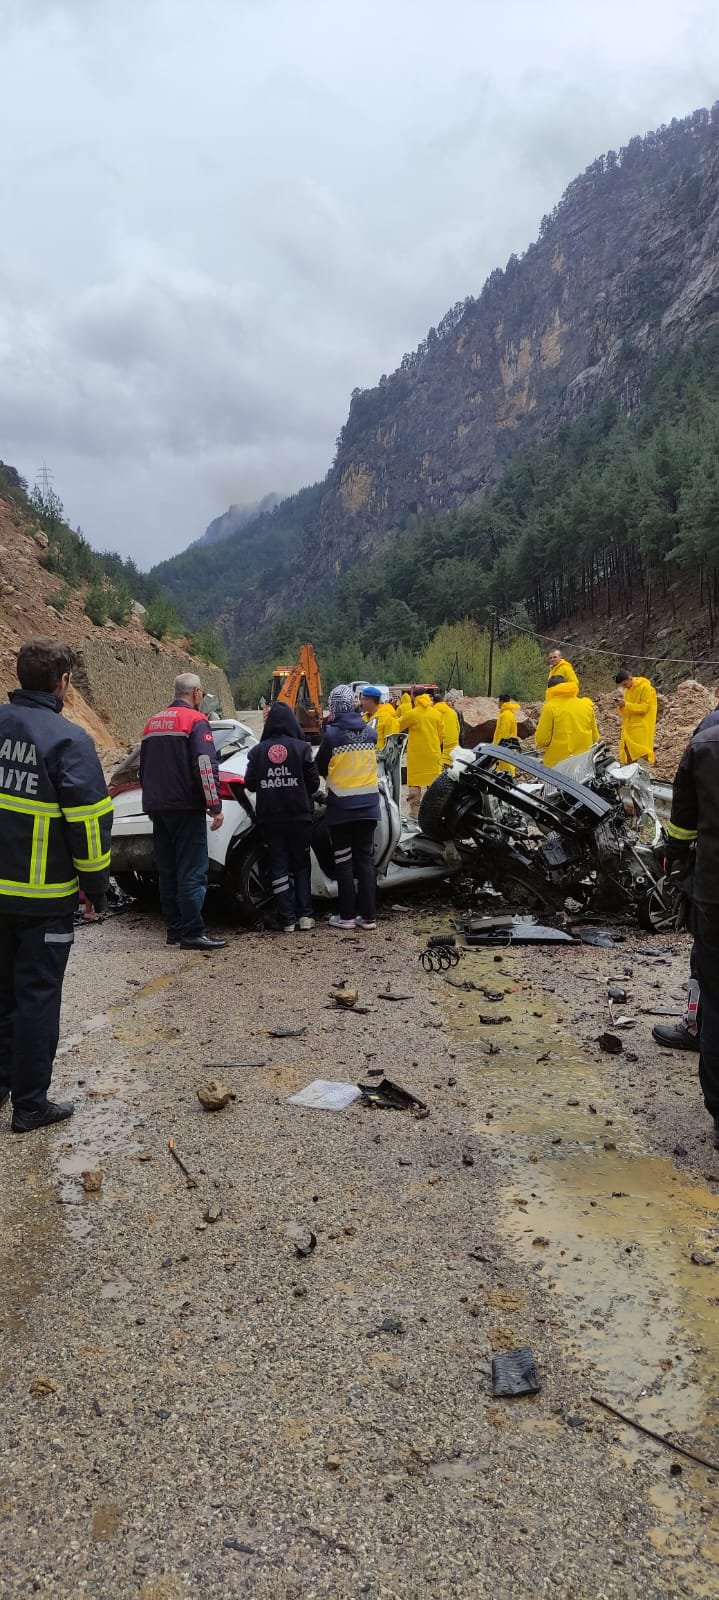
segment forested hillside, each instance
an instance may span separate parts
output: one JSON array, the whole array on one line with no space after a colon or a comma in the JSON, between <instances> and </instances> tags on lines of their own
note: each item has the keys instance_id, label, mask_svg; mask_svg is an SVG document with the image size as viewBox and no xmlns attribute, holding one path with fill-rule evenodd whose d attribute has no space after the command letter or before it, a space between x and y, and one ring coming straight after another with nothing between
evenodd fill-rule
<instances>
[{"instance_id":1,"label":"forested hillside","mask_svg":"<svg viewBox=\"0 0 719 1600\"><path fill-rule=\"evenodd\" d=\"M712 378L700 359L687 390L681 362L660 391L651 381L657 366L705 339L719 321L719 105L609 151L574 180L525 253L491 274L480 294L455 305L396 370L371 389L355 390L328 477L216 546L184 553L155 571L189 622L210 621L221 627L235 663L262 650L276 618L284 638L295 624L282 616L303 604L331 644L336 601L327 612L321 599L339 579L344 638L363 639L381 664L397 649L416 655L431 630L450 618L526 597L535 622L546 626L575 607L595 608L610 577L617 600L650 612L655 585L671 585L666 560L678 571L711 541L715 478L711 451L698 454L715 427Z\"/></svg>"},{"instance_id":2,"label":"forested hillside","mask_svg":"<svg viewBox=\"0 0 719 1600\"><path fill-rule=\"evenodd\" d=\"M610 403L558 433L553 443L516 454L498 488L481 502L433 519L421 519L390 551L339 579L330 597L291 612L263 630L245 651L242 676L250 692L262 680L271 655L290 654L304 636L313 639L328 677L356 676L359 668L391 682L428 671L427 647L438 629L466 618L486 623L491 608L518 617L539 632L562 633L568 617L592 619L596 630L630 614L636 654L650 649L657 608L670 617L688 601L687 636L714 645L719 588L719 332L714 332L657 369L646 388L641 411L633 418Z\"/></svg>"}]
</instances>

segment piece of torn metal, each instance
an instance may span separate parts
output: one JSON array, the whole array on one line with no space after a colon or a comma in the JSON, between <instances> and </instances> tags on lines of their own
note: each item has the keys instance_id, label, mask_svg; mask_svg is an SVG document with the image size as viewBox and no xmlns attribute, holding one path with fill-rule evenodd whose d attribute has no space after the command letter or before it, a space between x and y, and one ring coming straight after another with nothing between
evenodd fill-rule
<instances>
[{"instance_id":1,"label":"piece of torn metal","mask_svg":"<svg viewBox=\"0 0 719 1600\"><path fill-rule=\"evenodd\" d=\"M541 1382L539 1377L533 1352L530 1347L522 1347L517 1349L504 1351L492 1356L492 1392L495 1397L506 1397L537 1393L541 1388Z\"/></svg>"},{"instance_id":2,"label":"piece of torn metal","mask_svg":"<svg viewBox=\"0 0 719 1600\"><path fill-rule=\"evenodd\" d=\"M427 1111L426 1103L413 1094L385 1077L376 1085L357 1085L358 1090L362 1095L366 1102L378 1107L383 1108L404 1110L418 1108L422 1111Z\"/></svg>"}]
</instances>

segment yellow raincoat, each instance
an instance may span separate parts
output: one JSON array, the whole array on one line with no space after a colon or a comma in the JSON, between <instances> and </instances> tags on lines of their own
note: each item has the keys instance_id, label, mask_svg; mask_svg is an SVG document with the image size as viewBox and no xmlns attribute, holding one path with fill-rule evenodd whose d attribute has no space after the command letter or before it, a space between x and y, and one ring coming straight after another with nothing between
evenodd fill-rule
<instances>
[{"instance_id":1,"label":"yellow raincoat","mask_svg":"<svg viewBox=\"0 0 719 1600\"><path fill-rule=\"evenodd\" d=\"M545 765L553 767L559 762L587 751L600 739L593 702L588 697L578 697L575 685L565 681L548 690L535 735L535 742Z\"/></svg>"},{"instance_id":2,"label":"yellow raincoat","mask_svg":"<svg viewBox=\"0 0 719 1600\"><path fill-rule=\"evenodd\" d=\"M406 691L404 691L401 696L397 710L398 717L402 717L404 714L412 709L412 700L410 694Z\"/></svg>"},{"instance_id":3,"label":"yellow raincoat","mask_svg":"<svg viewBox=\"0 0 719 1600\"><path fill-rule=\"evenodd\" d=\"M499 706L499 712L492 741L493 744L499 744L511 738L515 739L518 737L517 712L522 708L518 702L508 701ZM497 762L497 770L509 772L513 777L516 770L514 766L506 762Z\"/></svg>"},{"instance_id":4,"label":"yellow raincoat","mask_svg":"<svg viewBox=\"0 0 719 1600\"><path fill-rule=\"evenodd\" d=\"M655 764L654 742L657 714L657 694L651 682L646 677L634 676L631 685L625 691L619 747L619 761L624 764L644 758L651 764Z\"/></svg>"},{"instance_id":5,"label":"yellow raincoat","mask_svg":"<svg viewBox=\"0 0 719 1600\"><path fill-rule=\"evenodd\" d=\"M452 752L460 743L460 722L456 710L445 701L441 700L434 703L434 711L438 720L442 762L442 766L450 766L452 761Z\"/></svg>"},{"instance_id":6,"label":"yellow raincoat","mask_svg":"<svg viewBox=\"0 0 719 1600\"><path fill-rule=\"evenodd\" d=\"M388 735L397 733L399 729L398 718L393 706L388 702L381 702L373 713L363 713L363 720L367 723L373 723L377 730L377 749L381 750L384 746Z\"/></svg>"},{"instance_id":7,"label":"yellow raincoat","mask_svg":"<svg viewBox=\"0 0 719 1600\"><path fill-rule=\"evenodd\" d=\"M566 682L574 685L578 694L579 688L579 682L578 677L571 663L564 658L560 658L556 666L550 668L548 675L548 679L552 677L561 677Z\"/></svg>"},{"instance_id":8,"label":"yellow raincoat","mask_svg":"<svg viewBox=\"0 0 719 1600\"><path fill-rule=\"evenodd\" d=\"M442 762L440 739L440 724L430 696L426 694L419 694L413 707L403 713L400 705L399 732L408 731L407 760L407 785L413 788L423 788L431 784L441 772Z\"/></svg>"}]
</instances>

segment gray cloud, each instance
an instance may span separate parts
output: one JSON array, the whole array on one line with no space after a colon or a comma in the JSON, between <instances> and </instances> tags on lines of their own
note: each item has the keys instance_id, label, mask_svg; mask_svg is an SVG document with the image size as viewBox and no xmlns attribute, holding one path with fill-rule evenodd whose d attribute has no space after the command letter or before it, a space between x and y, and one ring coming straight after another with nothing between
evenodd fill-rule
<instances>
[{"instance_id":1,"label":"gray cloud","mask_svg":"<svg viewBox=\"0 0 719 1600\"><path fill-rule=\"evenodd\" d=\"M227 503L294 489L326 471L352 388L388 372L455 300L478 291L489 270L525 247L569 180L600 152L716 97L719 25L713 0L678 10L674 0L606 0L602 7L577 7L573 0L444 0L347 0L204 0L0 0L3 59L0 150L3 233L0 251L0 453L32 479L42 458L50 462L68 514L97 542L134 554L143 565L189 543Z\"/></svg>"}]
</instances>

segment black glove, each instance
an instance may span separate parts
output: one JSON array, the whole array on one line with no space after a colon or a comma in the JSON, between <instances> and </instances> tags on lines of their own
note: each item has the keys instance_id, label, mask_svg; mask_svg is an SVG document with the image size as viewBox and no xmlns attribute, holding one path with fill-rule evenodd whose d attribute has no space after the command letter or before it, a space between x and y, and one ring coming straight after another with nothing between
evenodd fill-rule
<instances>
[{"instance_id":1,"label":"black glove","mask_svg":"<svg viewBox=\"0 0 719 1600\"><path fill-rule=\"evenodd\" d=\"M670 836L664 842L662 855L664 871L668 873L680 873L689 863L694 841L679 840Z\"/></svg>"},{"instance_id":2,"label":"black glove","mask_svg":"<svg viewBox=\"0 0 719 1600\"><path fill-rule=\"evenodd\" d=\"M97 914L103 914L107 908L107 893L89 896L92 905Z\"/></svg>"}]
</instances>

